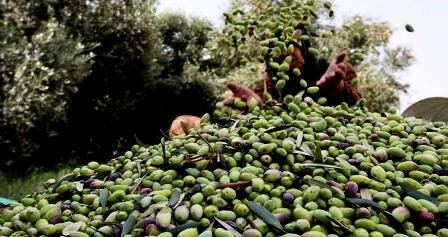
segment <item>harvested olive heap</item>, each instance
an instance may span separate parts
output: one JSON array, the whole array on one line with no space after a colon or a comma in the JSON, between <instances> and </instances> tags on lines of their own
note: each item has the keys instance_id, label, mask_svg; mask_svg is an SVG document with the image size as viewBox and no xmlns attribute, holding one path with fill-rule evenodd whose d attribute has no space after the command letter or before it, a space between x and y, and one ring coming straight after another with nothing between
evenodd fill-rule
<instances>
[{"instance_id":1,"label":"harvested olive heap","mask_svg":"<svg viewBox=\"0 0 448 237\"><path fill-rule=\"evenodd\" d=\"M344 235L363 236L448 236L447 220L448 210L448 177L445 172L448 165L448 125L443 122L427 122L413 118L404 118L397 114L382 115L365 111L361 104L350 108L344 104L334 107L321 106L306 96L285 96L284 103L254 108L248 114L240 115L229 126L207 122L209 115L204 115L199 129L190 131L184 138L178 138L148 147L133 146L131 150L105 164L92 162L75 170L58 181L48 182L45 192L33 194L21 200L20 204L2 210L0 235L20 236L25 235L118 236L207 236L340 236ZM218 105L217 113L226 109Z\"/></svg>"},{"instance_id":2,"label":"harvested olive heap","mask_svg":"<svg viewBox=\"0 0 448 237\"><path fill-rule=\"evenodd\" d=\"M293 237L348 236L429 236L448 236L448 125L444 122L431 122L409 117L403 117L394 112L380 114L367 111L364 99L351 107L344 103L337 106L325 106L325 98L313 100L309 95L317 92L318 88L303 86L304 91L294 95L285 95L280 101L270 100L258 107L251 100L247 104L240 100L235 100L237 108L249 107L242 113L218 103L214 114L202 116L200 128L188 130L185 137L177 137L149 147L134 145L130 150L102 165L93 161L58 180L50 180L45 183L45 190L31 194L16 204L0 210L0 236L142 236L221 237L242 236L246 237L277 236ZM283 31L283 27L274 24L269 18L272 14L245 17L239 10L226 16L231 23L226 29L234 39L236 30L244 35L248 28L256 40L264 40L262 51L270 71L279 69L276 87L280 92L288 77L283 71L290 71L300 77L300 71L288 67L288 60L279 67L271 60L289 48L288 43L310 39L302 34L298 40L291 36L293 30L286 26L283 35L274 37L267 28ZM308 1L307 5L293 5L270 10L281 13L282 18L276 20L277 24L297 25L299 21L286 18L303 19L310 14L314 1ZM316 48L311 48L311 52L319 54ZM331 12L329 3L323 4ZM292 9L294 13L285 13ZM325 37L331 36L327 31Z\"/></svg>"}]
</instances>

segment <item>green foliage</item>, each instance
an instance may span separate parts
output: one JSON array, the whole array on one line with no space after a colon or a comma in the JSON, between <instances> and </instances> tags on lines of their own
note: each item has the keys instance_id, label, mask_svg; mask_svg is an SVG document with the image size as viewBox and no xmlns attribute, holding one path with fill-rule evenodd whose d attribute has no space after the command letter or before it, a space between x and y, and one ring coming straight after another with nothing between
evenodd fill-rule
<instances>
[{"instance_id":1,"label":"green foliage","mask_svg":"<svg viewBox=\"0 0 448 237\"><path fill-rule=\"evenodd\" d=\"M2 133L0 135L0 151L8 157L20 156L27 157L34 151L40 148L40 144L36 141L46 137L53 137L58 135L58 128L67 123L66 111L70 102L70 98L78 91L79 85L90 72L90 67L92 63L93 54L88 52L88 48L77 38L70 35L66 27L58 23L54 18L50 18L45 22L37 22L35 16L26 14L36 13L40 7L31 3L25 9L21 2L9 1L2 1L3 17L1 35L3 39L0 43L0 59L2 63L0 67L1 90L0 97L2 103L0 119Z\"/></svg>"},{"instance_id":2,"label":"green foliage","mask_svg":"<svg viewBox=\"0 0 448 237\"><path fill-rule=\"evenodd\" d=\"M209 22L196 18L189 19L181 14L166 14L156 18L154 1L115 1L107 0L79 1L1 1L2 19L0 33L3 39L0 43L2 63L0 69L2 88L0 96L1 112L0 150L4 156L2 164L22 168L26 165L33 164L51 166L60 159L77 158L89 159L97 157L110 157L114 150L127 148L128 144L133 144L135 136L147 143L157 142L162 135L161 131L168 129L170 121L179 114L186 113L199 115L207 112L214 100L214 89L204 80L196 78L194 72L184 73L183 67L187 68L189 64L198 65L200 70L205 72L209 64L206 47L211 29ZM178 22L186 23L179 28Z\"/></svg>"},{"instance_id":3,"label":"green foliage","mask_svg":"<svg viewBox=\"0 0 448 237\"><path fill-rule=\"evenodd\" d=\"M67 36L65 29L53 21L49 21L42 30L33 35L30 42L22 41L17 42L23 50L9 48L6 56L8 60L13 60L15 65L12 69L14 74L9 77L4 76L5 82L3 89L4 98L3 111L4 118L19 129L24 131L39 124L39 119L48 119L57 122L65 121L65 111L67 108L67 103L66 98L70 98L78 89L78 85L89 72L91 61L93 54L84 54L86 50L83 44L76 40Z\"/></svg>"},{"instance_id":4,"label":"green foliage","mask_svg":"<svg viewBox=\"0 0 448 237\"><path fill-rule=\"evenodd\" d=\"M181 68L188 63L200 65L200 69L205 70L208 66L210 58L210 53L208 50L207 45L210 39L212 28L211 23L203 19L196 17L192 17L188 18L184 15L180 13L170 12L159 13L156 19L157 24L163 44L162 50L163 56L160 61L161 65L163 65L162 75L165 76L183 74Z\"/></svg>"},{"instance_id":5,"label":"green foliage","mask_svg":"<svg viewBox=\"0 0 448 237\"><path fill-rule=\"evenodd\" d=\"M92 73L87 77L74 98L68 113L69 126L63 135L61 145L64 151L75 151L74 155L88 159L100 155L111 155L112 150L120 144L125 147L134 134L144 132L146 127L141 119L137 121L132 118L144 118L148 111L143 109L143 104L151 104L147 99L148 90L145 85L158 77L161 67L157 62L161 54L162 43L155 23L154 6L151 2L143 3L139 1L117 1L99 0L89 4L76 1L67 5L60 11L61 20L72 29L73 34L78 35L86 42L98 43L93 52L95 56L95 63L91 66ZM71 19L76 15L76 19Z\"/></svg>"}]
</instances>

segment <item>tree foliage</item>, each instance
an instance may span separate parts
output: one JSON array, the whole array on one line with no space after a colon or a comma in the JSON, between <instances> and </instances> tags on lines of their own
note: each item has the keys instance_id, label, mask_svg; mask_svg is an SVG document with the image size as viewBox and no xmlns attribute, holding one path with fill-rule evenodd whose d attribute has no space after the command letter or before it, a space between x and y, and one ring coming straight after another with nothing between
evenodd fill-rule
<instances>
[{"instance_id":1,"label":"tree foliage","mask_svg":"<svg viewBox=\"0 0 448 237\"><path fill-rule=\"evenodd\" d=\"M207 69L210 59L210 53L207 46L211 38L211 33L213 29L211 23L198 17L192 17L188 18L181 13L173 12L162 12L157 16L156 21L163 44L163 52L164 56L160 62L163 66L162 75L166 76L173 75L181 75L183 70L179 70L189 63L199 65L201 70Z\"/></svg>"},{"instance_id":2,"label":"tree foliage","mask_svg":"<svg viewBox=\"0 0 448 237\"><path fill-rule=\"evenodd\" d=\"M2 17L1 25L0 60L1 97L0 120L1 131L0 148L2 153L11 157L27 157L40 148L42 144L35 142L46 138L58 136L60 127L66 125L67 121L66 111L70 102L70 98L78 91L80 84L90 72L93 55L88 48L80 39L69 34L67 27L57 22L54 18L50 17L44 23L38 20L42 15L40 6L32 2L26 3L19 1L1 1Z\"/></svg>"},{"instance_id":3,"label":"tree foliage","mask_svg":"<svg viewBox=\"0 0 448 237\"><path fill-rule=\"evenodd\" d=\"M197 18L190 19L181 14L167 14L155 17L155 3L151 1L76 0L72 1L20 1L5 0L0 2L2 20L0 49L1 103L1 119L0 148L4 158L1 164L17 166L35 164L52 165L61 159L76 158L95 159L112 155L112 151L135 143L135 136L148 143L156 142L162 135L161 131L168 129L170 121L180 113L204 114L214 101L214 91L203 79L197 79L191 71L184 72L183 67L188 68L190 64L203 66L207 64L206 49L210 31L210 22ZM186 23L180 28L178 22Z\"/></svg>"}]
</instances>

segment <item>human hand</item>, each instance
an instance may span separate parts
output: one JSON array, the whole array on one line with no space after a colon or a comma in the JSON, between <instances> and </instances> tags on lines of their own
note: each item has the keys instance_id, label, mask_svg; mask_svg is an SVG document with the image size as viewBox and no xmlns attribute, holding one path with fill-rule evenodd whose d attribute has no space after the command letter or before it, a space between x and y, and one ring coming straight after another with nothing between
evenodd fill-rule
<instances>
[{"instance_id":1,"label":"human hand","mask_svg":"<svg viewBox=\"0 0 448 237\"><path fill-rule=\"evenodd\" d=\"M325 96L332 98L336 98L340 97L348 92L355 89L353 85L351 85L351 81L356 77L356 73L352 65L345 60L346 54L342 53L337 56L335 60L331 62L325 73L322 76L316 83Z\"/></svg>"},{"instance_id":2,"label":"human hand","mask_svg":"<svg viewBox=\"0 0 448 237\"><path fill-rule=\"evenodd\" d=\"M173 137L178 136L182 137L185 135L185 131L183 130L187 130L191 128L196 128L200 126L200 124L201 118L196 116L190 115L183 115L176 117L172 122L169 131L169 135L170 139L175 138Z\"/></svg>"},{"instance_id":3,"label":"human hand","mask_svg":"<svg viewBox=\"0 0 448 237\"><path fill-rule=\"evenodd\" d=\"M263 104L263 101L260 96L258 96L255 92L248 88L243 85L234 83L228 83L227 87L232 93L231 95L224 100L224 104L228 106L234 106L234 103L235 99L239 98L240 99L247 104L251 99L254 99L259 106Z\"/></svg>"}]
</instances>

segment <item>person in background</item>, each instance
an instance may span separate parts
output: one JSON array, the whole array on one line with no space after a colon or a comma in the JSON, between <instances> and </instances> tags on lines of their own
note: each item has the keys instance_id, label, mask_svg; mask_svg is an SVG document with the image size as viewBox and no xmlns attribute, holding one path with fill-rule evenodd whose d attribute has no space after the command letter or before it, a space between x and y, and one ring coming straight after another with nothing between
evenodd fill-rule
<instances>
[{"instance_id":1,"label":"person in background","mask_svg":"<svg viewBox=\"0 0 448 237\"><path fill-rule=\"evenodd\" d=\"M316 98L324 95L327 99L327 105L336 105L345 102L350 105L354 105L361 97L359 90L352 82L356 77L356 73L352 65L345 60L346 54L341 52L335 59L328 62L322 58L317 59L310 53L306 50L302 50L300 46L296 46L291 54L292 58L289 68L293 69L298 68L303 73L300 77L293 75L290 70L289 75L290 79L285 86L285 94L296 94L302 89L299 82L301 77L306 80L308 85L320 87L318 94L306 95ZM258 85L252 90L240 84L234 83L229 83L227 87L232 93L224 100L224 104L228 106L233 106L235 98L239 98L246 103L253 98L259 106L263 104L263 93L267 92L277 99L282 96L275 90L271 76L272 72L267 71L262 83ZM189 115L183 115L178 117L172 122L169 133L171 138L176 135L183 135L182 122L186 128L194 128L200 126L200 117ZM273 61L281 62L289 55L285 52Z\"/></svg>"}]
</instances>

